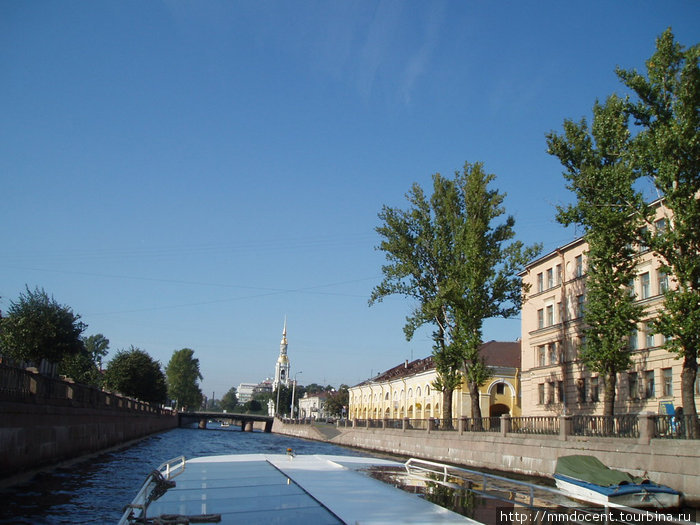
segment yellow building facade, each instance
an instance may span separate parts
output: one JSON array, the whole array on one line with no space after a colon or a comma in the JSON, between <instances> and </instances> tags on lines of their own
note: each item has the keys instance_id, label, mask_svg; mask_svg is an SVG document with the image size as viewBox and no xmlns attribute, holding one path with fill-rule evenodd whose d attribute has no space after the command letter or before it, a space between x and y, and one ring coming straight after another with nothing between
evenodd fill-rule
<instances>
[{"instance_id":1,"label":"yellow building facade","mask_svg":"<svg viewBox=\"0 0 700 525\"><path fill-rule=\"evenodd\" d=\"M411 361L407 361L349 389L349 417L359 419L417 419L442 418L443 397L442 392L432 387L437 375L432 357ZM498 416L507 413L515 417L520 416L520 342L492 342L483 345L480 351L494 375L480 388L480 404L482 416ZM471 401L466 382L453 392L452 413L454 418L471 416Z\"/></svg>"}]
</instances>

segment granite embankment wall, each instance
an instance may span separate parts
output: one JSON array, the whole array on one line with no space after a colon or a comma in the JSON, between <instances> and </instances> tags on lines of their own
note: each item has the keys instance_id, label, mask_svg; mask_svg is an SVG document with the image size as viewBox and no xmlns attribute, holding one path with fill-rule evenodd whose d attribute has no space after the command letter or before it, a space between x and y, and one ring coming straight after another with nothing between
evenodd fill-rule
<instances>
[{"instance_id":1,"label":"granite embankment wall","mask_svg":"<svg viewBox=\"0 0 700 525\"><path fill-rule=\"evenodd\" d=\"M335 444L471 467L476 467L539 476L552 477L558 457L573 454L587 454L596 456L608 466L638 475L646 474L654 481L671 486L682 491L689 505L700 506L700 440L649 439L647 444L633 438L608 438L536 435L495 434L476 432L427 432L423 430L411 430L371 428L350 428L326 426L287 424L275 419L272 432L313 440L326 441Z\"/></svg>"},{"instance_id":2,"label":"granite embankment wall","mask_svg":"<svg viewBox=\"0 0 700 525\"><path fill-rule=\"evenodd\" d=\"M0 475L0 479L8 479L28 471L111 448L154 433L178 427L178 416L166 413L145 403L67 381L48 378L29 371L0 367Z\"/></svg>"}]
</instances>

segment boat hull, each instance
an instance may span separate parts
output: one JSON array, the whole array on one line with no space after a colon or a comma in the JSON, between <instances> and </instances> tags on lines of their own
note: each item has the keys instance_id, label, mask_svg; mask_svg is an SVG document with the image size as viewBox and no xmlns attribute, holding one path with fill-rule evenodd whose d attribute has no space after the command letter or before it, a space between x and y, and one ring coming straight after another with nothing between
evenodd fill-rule
<instances>
[{"instance_id":1,"label":"boat hull","mask_svg":"<svg viewBox=\"0 0 700 525\"><path fill-rule=\"evenodd\" d=\"M606 487L564 476L558 474L554 476L557 487L572 498L584 502L602 505L609 505L639 508L655 508L662 509L679 507L681 502L681 496L679 492L664 486L653 484L629 484Z\"/></svg>"}]
</instances>

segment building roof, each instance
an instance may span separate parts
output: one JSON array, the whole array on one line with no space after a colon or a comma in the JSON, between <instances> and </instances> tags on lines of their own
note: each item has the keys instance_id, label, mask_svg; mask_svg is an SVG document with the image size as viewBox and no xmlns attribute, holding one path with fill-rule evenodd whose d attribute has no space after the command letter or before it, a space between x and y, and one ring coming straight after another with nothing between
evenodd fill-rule
<instances>
[{"instance_id":1,"label":"building roof","mask_svg":"<svg viewBox=\"0 0 700 525\"><path fill-rule=\"evenodd\" d=\"M486 365L492 367L507 367L520 368L521 364L520 341L512 342L506 342L490 341L480 346L480 353L484 359ZM409 362L407 359L405 362L383 372L372 378L359 384L358 386L363 384L389 381L418 374L435 368L433 357L431 356L425 358L416 360Z\"/></svg>"}]
</instances>

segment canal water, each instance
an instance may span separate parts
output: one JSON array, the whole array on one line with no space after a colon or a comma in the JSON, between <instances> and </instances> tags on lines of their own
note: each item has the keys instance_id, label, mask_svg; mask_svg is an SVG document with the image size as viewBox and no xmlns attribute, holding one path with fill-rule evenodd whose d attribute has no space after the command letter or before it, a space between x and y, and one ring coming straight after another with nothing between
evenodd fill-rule
<instances>
[{"instance_id":1,"label":"canal water","mask_svg":"<svg viewBox=\"0 0 700 525\"><path fill-rule=\"evenodd\" d=\"M131 502L148 474L164 462L179 455L187 457L245 453L286 453L286 448L291 448L298 454L367 455L360 452L326 443L308 441L274 434L241 432L239 427L232 426L227 428L211 428L205 431L192 428L180 428L149 437L127 448L106 453L66 467L39 474L26 483L0 491L0 523L37 525L46 524L115 524L120 519L123 507Z\"/></svg>"}]
</instances>

